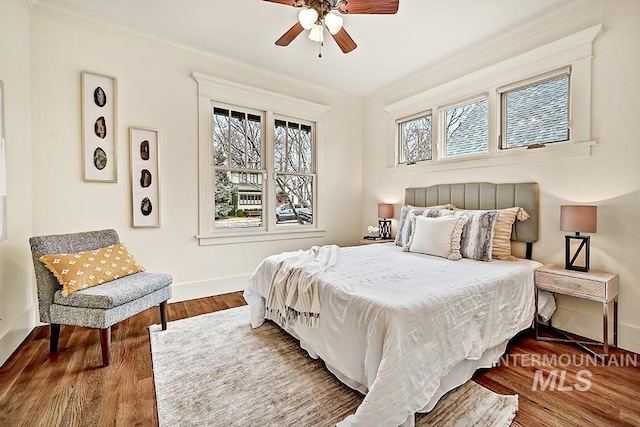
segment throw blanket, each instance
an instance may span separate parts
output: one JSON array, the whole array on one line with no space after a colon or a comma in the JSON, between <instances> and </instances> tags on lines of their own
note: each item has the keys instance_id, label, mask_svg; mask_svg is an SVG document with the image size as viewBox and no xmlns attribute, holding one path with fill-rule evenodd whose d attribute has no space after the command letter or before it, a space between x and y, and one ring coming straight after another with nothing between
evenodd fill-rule
<instances>
[{"instance_id":1,"label":"throw blanket","mask_svg":"<svg viewBox=\"0 0 640 427\"><path fill-rule=\"evenodd\" d=\"M274 321L284 328L298 321L309 327L315 327L319 326L320 316L319 275L337 263L339 258L338 246L334 245L321 246L313 246L310 250L284 253L282 259L276 264L276 268L266 303L266 317Z\"/></svg>"}]
</instances>

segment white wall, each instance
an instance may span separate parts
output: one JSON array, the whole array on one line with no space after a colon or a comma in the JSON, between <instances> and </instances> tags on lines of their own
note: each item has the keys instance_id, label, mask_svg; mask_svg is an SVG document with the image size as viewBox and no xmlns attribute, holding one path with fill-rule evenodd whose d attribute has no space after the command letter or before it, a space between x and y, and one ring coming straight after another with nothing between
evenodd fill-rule
<instances>
[{"instance_id":1,"label":"white wall","mask_svg":"<svg viewBox=\"0 0 640 427\"><path fill-rule=\"evenodd\" d=\"M640 249L640 146L638 139L640 124L637 115L640 110L640 56L637 49L640 36L640 2L633 0L617 0L612 2L585 2L579 10L566 8L530 22L518 29L481 44L370 96L365 99L365 130L363 150L363 213L361 229L375 221L375 205L379 200L401 205L405 187L475 181L502 182L539 182L541 208L540 239L534 246L534 258L545 263L564 264L564 232L559 230L560 204L587 203L598 205L598 232L592 235L591 268L620 273L620 346L640 353L640 312L636 309L640 297L640 264L637 259ZM604 26L594 42L592 93L592 139L597 141L590 157L491 167L396 175L387 170L388 156L388 117L381 109L385 106L490 65L599 23ZM579 334L601 339L601 304L576 299L559 298L560 309L553 320L557 325Z\"/></svg>"},{"instance_id":2,"label":"white wall","mask_svg":"<svg viewBox=\"0 0 640 427\"><path fill-rule=\"evenodd\" d=\"M8 240L0 241L0 366L34 327L34 290L32 282L33 270L28 242L31 231L31 163L29 100L29 12L22 0L3 0L0 4L0 79L4 81L5 93L5 116L7 171Z\"/></svg>"},{"instance_id":3,"label":"white wall","mask_svg":"<svg viewBox=\"0 0 640 427\"><path fill-rule=\"evenodd\" d=\"M324 243L353 244L357 242L360 212L362 117L361 99L330 91L188 48L160 41L83 17L48 11L37 6L31 17L31 57L33 144L33 234L59 233L114 227L136 258L150 271L166 271L174 276L173 301L244 289L249 274L268 255ZM196 81L190 76L194 71L331 106L324 128L324 166L319 166L319 212L328 231L324 238L243 244L200 246L195 236L198 232L198 102ZM118 79L118 114L117 141L118 183L83 183L81 164L80 73L83 69L114 76ZM161 229L135 229L131 227L131 207L128 146L128 126L159 128L160 145Z\"/></svg>"}]
</instances>

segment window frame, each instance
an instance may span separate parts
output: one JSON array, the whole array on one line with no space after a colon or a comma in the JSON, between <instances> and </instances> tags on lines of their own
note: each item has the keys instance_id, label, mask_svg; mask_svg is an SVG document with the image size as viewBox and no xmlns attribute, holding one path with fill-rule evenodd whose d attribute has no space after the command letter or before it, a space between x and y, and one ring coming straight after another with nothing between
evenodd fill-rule
<instances>
[{"instance_id":1,"label":"window frame","mask_svg":"<svg viewBox=\"0 0 640 427\"><path fill-rule=\"evenodd\" d=\"M497 89L497 93L499 102L499 114L500 124L498 138L498 150L501 151L521 149L532 149L551 144L569 142L571 141L571 123L572 101L572 68L571 65L545 73L539 74L530 78L515 82ZM506 95L511 92L524 89L553 80L564 75L568 76L567 93L567 139L551 141L512 148L506 147L507 127L507 114Z\"/></svg>"},{"instance_id":2,"label":"window frame","mask_svg":"<svg viewBox=\"0 0 640 427\"><path fill-rule=\"evenodd\" d=\"M191 74L198 85L198 145L199 185L198 189L199 201L198 234L195 235L201 246L283 240L316 238L325 236L324 220L319 209L322 205L322 177L324 166L323 140L325 133L323 129L327 114L331 109L326 105L195 72ZM265 163L261 166L267 168L266 175L263 179L263 198L274 205L272 209L266 206L267 215L263 215L263 228L259 229L251 227L243 228L220 229L216 230L213 226L214 192L213 180L211 179L213 146L213 107L222 104L237 106L241 111L251 109L264 112ZM275 181L273 177L274 134L275 116L284 116L298 122L302 121L314 123L315 163L316 170L314 206L314 223L302 225L291 224L287 227L275 227L275 196L272 203L270 196L275 193Z\"/></svg>"},{"instance_id":3,"label":"window frame","mask_svg":"<svg viewBox=\"0 0 640 427\"><path fill-rule=\"evenodd\" d=\"M597 144L591 137L591 106L593 41L602 28L602 24L598 24L502 61L452 79L436 86L417 92L383 107L383 111L387 113L390 126L388 137L393 143L388 145L387 171L391 176L420 173L531 163L563 159L591 157L591 147ZM400 118L410 116L417 111L441 108L456 99L461 100L473 93L488 92L489 105L489 153L456 157L443 157L441 130L437 131L436 157L433 161L407 165L398 163L398 146L396 121ZM499 90L529 80L533 81L571 66L570 82L569 117L570 132L568 141L538 146L500 149L499 137L502 133L501 112ZM439 118L436 125L441 128L442 124Z\"/></svg>"},{"instance_id":4,"label":"window frame","mask_svg":"<svg viewBox=\"0 0 640 427\"><path fill-rule=\"evenodd\" d=\"M275 205L276 189L276 178L278 175L301 176L312 176L312 213L313 219L311 224L298 224L292 223L282 224L278 224L275 215L275 210L276 206L268 212L273 216L272 222L276 228L282 230L294 228L313 228L317 223L317 186L318 180L317 176L316 135L316 123L305 119L292 117L287 115L274 114L273 123L273 132L270 134L275 134L275 123L277 120L295 123L299 125L306 125L311 127L311 154L312 158L311 165L311 170L309 173L299 172L275 171L275 140L272 147L273 149L273 154L270 159L271 174L273 183L272 201Z\"/></svg>"},{"instance_id":5,"label":"window frame","mask_svg":"<svg viewBox=\"0 0 640 427\"><path fill-rule=\"evenodd\" d=\"M433 111L434 110L431 109L396 120L396 164L401 165L411 165L424 162L429 162L435 159L436 148L434 145L434 129L436 129ZM429 144L430 144L431 155L429 159L426 159L409 162L402 162L400 161L403 155L402 138L402 125L409 122L424 117L430 117L431 121L431 131Z\"/></svg>"},{"instance_id":6,"label":"window frame","mask_svg":"<svg viewBox=\"0 0 640 427\"><path fill-rule=\"evenodd\" d=\"M212 200L214 214L214 218L212 224L212 230L219 231L226 227L222 227L216 228L215 209L216 173L219 170L224 172L246 174L250 174L263 175L261 196L264 201L266 194L266 178L268 170L265 166L266 141L264 136L268 126L265 120L265 113L259 110L224 103L212 102L211 111L212 122L211 131L211 150L215 149L213 138L214 131L213 118L215 114L215 109L223 109L232 112L238 112L243 113L247 116L252 115L260 117L261 147L260 147L261 169L256 169L237 167L232 166L231 158L233 149L229 148L229 155L228 166L210 165L211 178L213 183ZM247 229L254 230L266 230L264 218L259 227L227 227L232 230L243 230ZM211 151L211 161L213 158L213 151ZM238 194L238 202L240 202L240 194ZM241 183L247 183L248 181L241 181Z\"/></svg>"},{"instance_id":7,"label":"window frame","mask_svg":"<svg viewBox=\"0 0 640 427\"><path fill-rule=\"evenodd\" d=\"M490 109L489 92L475 95L458 100L438 107L438 116L439 128L437 148L438 155L437 160L450 160L454 161L459 159L480 158L490 155L491 151L491 138L489 130L490 126ZM455 155L449 156L447 153L446 115L449 110L480 101L486 100L487 104L487 148L486 152L464 154L460 155Z\"/></svg>"}]
</instances>

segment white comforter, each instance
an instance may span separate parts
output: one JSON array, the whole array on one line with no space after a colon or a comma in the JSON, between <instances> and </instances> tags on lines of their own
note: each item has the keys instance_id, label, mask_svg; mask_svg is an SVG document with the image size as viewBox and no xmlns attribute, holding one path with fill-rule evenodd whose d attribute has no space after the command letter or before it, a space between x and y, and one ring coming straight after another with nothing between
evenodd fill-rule
<instances>
[{"instance_id":1,"label":"white comforter","mask_svg":"<svg viewBox=\"0 0 640 427\"><path fill-rule=\"evenodd\" d=\"M340 248L339 262L319 276L321 304L319 328L310 328L298 323L287 329L313 357L319 356L342 381L366 394L356 412L338 425L361 426L398 426L428 404L438 389L441 379L463 360L478 360L485 351L499 345L531 325L535 311L534 300L533 269L540 263L526 260L481 262L467 259L456 261L406 252L390 243L355 247ZM256 328L264 322L265 304L275 267L289 253L268 257L253 274L244 295L251 308L251 325Z\"/></svg>"}]
</instances>

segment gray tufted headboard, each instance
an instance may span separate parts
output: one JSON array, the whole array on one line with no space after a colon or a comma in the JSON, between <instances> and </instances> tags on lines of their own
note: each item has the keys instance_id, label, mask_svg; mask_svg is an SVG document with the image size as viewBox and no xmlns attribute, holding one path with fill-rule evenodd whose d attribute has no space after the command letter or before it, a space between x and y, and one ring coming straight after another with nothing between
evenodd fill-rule
<instances>
[{"instance_id":1,"label":"gray tufted headboard","mask_svg":"<svg viewBox=\"0 0 640 427\"><path fill-rule=\"evenodd\" d=\"M451 203L462 209L499 209L520 206L530 214L530 219L522 222L516 221L512 235L512 241L527 242L527 252L530 256L531 243L538 240L539 206L539 191L537 183L512 183L498 184L482 182L476 183L441 184L427 187L405 189L405 204L416 206L430 206Z\"/></svg>"}]
</instances>

